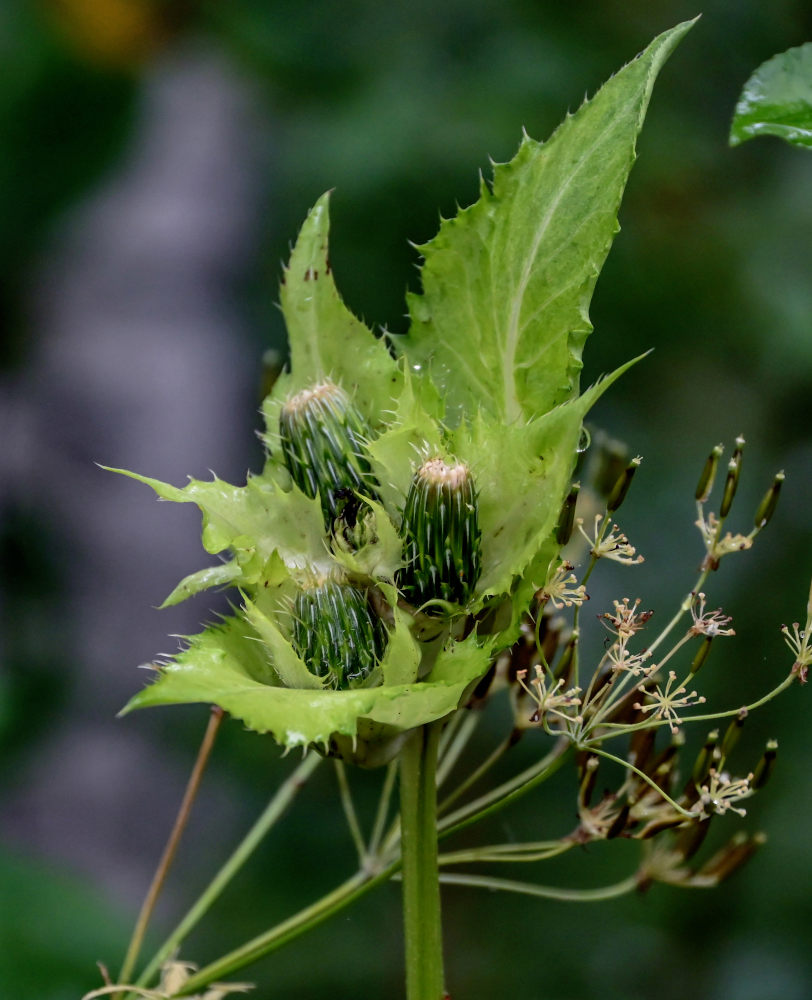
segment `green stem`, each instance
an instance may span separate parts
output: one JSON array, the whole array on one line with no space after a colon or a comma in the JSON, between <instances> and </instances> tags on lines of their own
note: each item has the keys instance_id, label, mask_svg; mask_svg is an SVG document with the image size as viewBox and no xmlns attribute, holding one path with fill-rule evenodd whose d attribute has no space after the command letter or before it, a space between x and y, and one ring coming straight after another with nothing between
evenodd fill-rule
<instances>
[{"instance_id":1,"label":"green stem","mask_svg":"<svg viewBox=\"0 0 812 1000\"><path fill-rule=\"evenodd\" d=\"M315 753L310 753L299 765L279 788L255 823L209 885L154 956L135 984L140 987L145 986L160 968L163 963L177 948L199 922L251 855L273 825L279 820L294 798L323 759Z\"/></svg>"},{"instance_id":2,"label":"green stem","mask_svg":"<svg viewBox=\"0 0 812 1000\"><path fill-rule=\"evenodd\" d=\"M531 766L513 778L475 800L461 807L441 820L438 826L440 840L500 810L524 795L543 782L559 769L564 762L572 745L568 738L562 737L542 760Z\"/></svg>"},{"instance_id":3,"label":"green stem","mask_svg":"<svg viewBox=\"0 0 812 1000\"><path fill-rule=\"evenodd\" d=\"M336 759L334 762L339 788L341 801L352 839L356 849L360 869L364 868L367 862L367 850L354 805L343 761Z\"/></svg>"},{"instance_id":4,"label":"green stem","mask_svg":"<svg viewBox=\"0 0 812 1000\"><path fill-rule=\"evenodd\" d=\"M303 910L195 973L174 996L179 997L189 996L216 980L222 980L233 972L264 957L320 924L380 884L389 880L399 867L397 861L374 877L360 870L331 892Z\"/></svg>"},{"instance_id":5,"label":"green stem","mask_svg":"<svg viewBox=\"0 0 812 1000\"><path fill-rule=\"evenodd\" d=\"M593 902L611 899L628 893L636 889L638 884L636 874L615 884L597 889L570 889L544 886L486 876L447 873L440 876L440 880L445 884L464 885L479 888L507 891L544 898L575 902Z\"/></svg>"},{"instance_id":6,"label":"green stem","mask_svg":"<svg viewBox=\"0 0 812 1000\"><path fill-rule=\"evenodd\" d=\"M402 840L403 898L407 1000L441 1000L444 993L441 914L438 876L436 802L436 767L440 726L436 723L421 727L410 737L401 752L400 765L400 799Z\"/></svg>"}]
</instances>

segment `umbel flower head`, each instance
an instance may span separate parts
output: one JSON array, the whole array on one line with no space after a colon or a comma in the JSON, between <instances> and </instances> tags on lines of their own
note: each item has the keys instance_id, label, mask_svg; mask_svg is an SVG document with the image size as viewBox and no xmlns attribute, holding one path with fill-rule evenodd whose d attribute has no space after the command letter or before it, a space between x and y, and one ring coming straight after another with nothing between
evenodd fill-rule
<instances>
[{"instance_id":1,"label":"umbel flower head","mask_svg":"<svg viewBox=\"0 0 812 1000\"><path fill-rule=\"evenodd\" d=\"M476 203L443 223L436 238L422 248L422 292L408 296L411 325L406 337L377 336L346 309L335 286L328 253L328 195L318 201L305 221L282 281L281 302L290 341L290 364L264 402L266 465L242 486L193 480L182 489L129 472L167 500L195 503L203 512L203 548L225 559L184 579L164 602L170 605L211 587L236 587L242 601L232 614L187 639L181 652L155 665L156 677L126 708L185 702L212 702L286 747L312 745L371 764L384 761L409 729L448 716L519 634L522 617L559 562L558 516L570 485L585 413L624 368L580 395L579 378L590 296L617 227L617 210L656 73L689 25L660 36L566 121L544 145L524 136L514 160L498 166Z\"/></svg>"}]
</instances>

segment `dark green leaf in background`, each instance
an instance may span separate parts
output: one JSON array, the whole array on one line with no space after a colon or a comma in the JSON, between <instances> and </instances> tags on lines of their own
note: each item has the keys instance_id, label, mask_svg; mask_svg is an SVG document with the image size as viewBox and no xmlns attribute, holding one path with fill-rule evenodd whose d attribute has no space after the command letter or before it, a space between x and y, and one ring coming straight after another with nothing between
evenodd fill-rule
<instances>
[{"instance_id":1,"label":"dark green leaf in background","mask_svg":"<svg viewBox=\"0 0 812 1000\"><path fill-rule=\"evenodd\" d=\"M812 148L812 41L773 57L761 65L746 83L737 105L731 126L730 145L735 146L760 135L773 135L801 148Z\"/></svg>"}]
</instances>

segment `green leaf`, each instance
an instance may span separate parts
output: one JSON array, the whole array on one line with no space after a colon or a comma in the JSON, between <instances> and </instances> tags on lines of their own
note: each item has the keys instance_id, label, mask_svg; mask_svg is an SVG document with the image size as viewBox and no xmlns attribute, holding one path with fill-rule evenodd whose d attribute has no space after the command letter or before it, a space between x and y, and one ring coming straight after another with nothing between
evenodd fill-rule
<instances>
[{"instance_id":1,"label":"green leaf","mask_svg":"<svg viewBox=\"0 0 812 1000\"><path fill-rule=\"evenodd\" d=\"M452 438L455 453L469 463L478 491L479 522L482 533L482 572L477 589L478 607L488 598L512 592L517 577L522 575L544 546L553 558L558 546L548 544L553 536L562 502L569 488L584 417L603 392L639 359L633 359L593 386L582 395L561 405L525 425L515 424L505 426L492 417L481 416L470 424L461 425Z\"/></svg>"},{"instance_id":2,"label":"green leaf","mask_svg":"<svg viewBox=\"0 0 812 1000\"><path fill-rule=\"evenodd\" d=\"M292 646L272 620L247 598L244 598L244 610L246 619L254 629L269 653L272 666L282 684L287 687L314 690L322 690L324 681L309 670Z\"/></svg>"},{"instance_id":3,"label":"green leaf","mask_svg":"<svg viewBox=\"0 0 812 1000\"><path fill-rule=\"evenodd\" d=\"M812 148L812 41L770 58L760 66L747 81L737 104L731 126L730 145L735 146L760 135L773 135L802 148Z\"/></svg>"},{"instance_id":4,"label":"green leaf","mask_svg":"<svg viewBox=\"0 0 812 1000\"><path fill-rule=\"evenodd\" d=\"M360 729L367 740L386 739L442 717L456 709L470 685L487 670L491 655L489 648L477 644L473 636L462 643L451 643L440 655L429 682L400 684L341 691L323 691L278 687L259 637L242 618L232 617L189 639L189 646L169 662L161 666L156 680L132 698L121 714L146 706L204 702L218 705L259 733L269 733L286 748L314 744L326 747L335 736L356 739ZM406 636L395 638L396 650L403 650ZM395 670L393 661L384 669Z\"/></svg>"},{"instance_id":5,"label":"green leaf","mask_svg":"<svg viewBox=\"0 0 812 1000\"><path fill-rule=\"evenodd\" d=\"M173 604L207 587L226 583L245 587L267 582L278 583L282 574L275 557L281 558L286 569L328 573L334 565L325 543L321 507L317 498L310 499L295 487L285 492L274 480L274 470L269 465L263 474L249 477L245 486L234 486L216 478L209 483L192 479L186 487L180 488L126 470L108 469L150 486L164 500L197 504L203 515L203 546L211 555L230 549L236 558L222 567L209 568L186 578L166 599L165 604Z\"/></svg>"},{"instance_id":6,"label":"green leaf","mask_svg":"<svg viewBox=\"0 0 812 1000\"><path fill-rule=\"evenodd\" d=\"M392 407L402 382L401 366L392 358L384 339L377 337L346 308L334 284L329 255L329 193L322 196L311 210L301 230L284 275L280 296L290 344L290 373L281 377L263 406L269 445L277 439L279 408L286 397L325 379L331 379L344 389L373 428L379 425L383 414Z\"/></svg>"},{"instance_id":7,"label":"green leaf","mask_svg":"<svg viewBox=\"0 0 812 1000\"><path fill-rule=\"evenodd\" d=\"M177 604L198 593L213 587L234 585L242 576L242 569L235 558L224 563L212 567L208 567L187 576L178 584L160 606L161 609Z\"/></svg>"},{"instance_id":8,"label":"green leaf","mask_svg":"<svg viewBox=\"0 0 812 1000\"><path fill-rule=\"evenodd\" d=\"M659 36L638 58L625 67L573 116L567 118L545 145L525 136L512 162L495 166L492 189L482 182L480 201L443 223L437 236L421 249L425 259L422 271L423 294L408 297L412 322L409 336L396 344L412 364L428 370L446 398L450 420L474 416L480 408L506 423L538 416L577 393L582 347L591 329L588 308L595 282L618 227L616 215L626 180L635 158L635 145L657 72L693 22L687 22Z\"/></svg>"}]
</instances>

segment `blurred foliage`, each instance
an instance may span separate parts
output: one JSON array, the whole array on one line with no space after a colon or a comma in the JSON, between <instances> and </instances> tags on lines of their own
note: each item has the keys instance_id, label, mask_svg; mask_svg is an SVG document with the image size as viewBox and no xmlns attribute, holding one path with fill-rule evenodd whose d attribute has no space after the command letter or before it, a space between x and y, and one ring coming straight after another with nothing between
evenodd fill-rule
<instances>
[{"instance_id":1,"label":"blurred foliage","mask_svg":"<svg viewBox=\"0 0 812 1000\"><path fill-rule=\"evenodd\" d=\"M653 4L599 0L567 5L535 0L417 0L401 5L319 0L297 5L251 0L181 4L7 0L0 10L4 86L0 90L0 366L23 365L35 331L25 322L27 281L58 220L112 170L125 144L145 72L174 45L207 44L226 54L265 102L273 143L264 254L245 307L264 342L283 340L275 303L280 263L309 206L326 188L338 188L333 203L333 264L349 304L370 322L403 330L403 291L415 281L413 241L422 242L436 231L438 218L477 196L477 168L515 153L522 124L538 139L659 31L698 12L683 0ZM700 560L690 497L708 446L741 432L749 439L744 480L734 513L744 527L776 468L789 474L778 514L733 587L712 593L736 617L736 647L709 667L727 689L735 676L743 701L785 655L775 625L800 617L808 589L812 540L808 501L812 299L808 249L812 219L807 158L776 141L726 148L727 129L736 99L753 67L812 34L812 10L799 0L708 0L704 16L658 83L621 214L622 229L596 290L587 379L653 346L658 350L603 402L597 419L647 458L624 509L623 525L649 561L637 574L595 583L593 607L629 589L664 615ZM769 845L740 877L713 894L667 892L586 908L447 892L449 976L461 996L682 1000L687 984L709 1000L803 1000L812 977L806 930L812 917L808 885L811 788L805 735L806 691L795 690L753 722L753 747L780 733L779 770L747 820L768 830ZM73 884L12 856L0 863L0 976L4 994L23 1000L71 1000L99 981L92 962L121 956L128 923ZM325 857L337 882L353 862L326 768L189 945L193 958L219 953L330 887ZM396 889L385 889L246 974L274 984L274 995L344 998L400 991L400 919ZM48 721L69 687L50 684L64 657L58 629L40 624L56 596L33 592L46 562L61 554L26 515L4 531L4 573L20 598L5 621L25 624L15 648L35 666L11 699L3 691L2 728L8 747L33 751L47 727L22 723L36 701ZM258 809L288 764L273 749L232 724L222 736L213 775L230 785L241 816ZM562 773L553 789L499 821L503 838L570 825L573 778ZM598 851L572 859L559 878L586 885L624 874L622 850L607 862ZM194 744L198 716L166 721L166 739ZM205 872L184 870L177 892L188 900L203 884ZM373 776L357 775L361 811L372 808ZM510 767L528 761L537 748L523 740ZM195 817L190 842L206 840L206 818ZM476 745L483 756L497 735L484 731ZM215 865L229 848L216 844L205 856ZM143 818L169 827L170 816ZM59 587L58 567L44 574Z\"/></svg>"}]
</instances>

